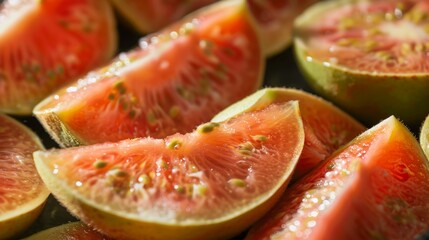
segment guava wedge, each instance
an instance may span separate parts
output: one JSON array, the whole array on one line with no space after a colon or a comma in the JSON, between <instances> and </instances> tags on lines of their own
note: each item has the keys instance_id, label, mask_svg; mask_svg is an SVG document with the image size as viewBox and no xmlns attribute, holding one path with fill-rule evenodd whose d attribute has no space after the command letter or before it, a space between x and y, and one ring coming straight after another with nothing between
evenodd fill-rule
<instances>
[{"instance_id":1,"label":"guava wedge","mask_svg":"<svg viewBox=\"0 0 429 240\"><path fill-rule=\"evenodd\" d=\"M58 200L75 216L109 236L120 239L227 239L243 231L270 209L283 192L290 179L304 144L304 131L297 101L292 101L284 104L271 105L264 109L250 113L244 113L221 123L210 122L201 125L194 131L185 135L175 134L164 139L142 138L110 143L47 151L38 151L34 153L37 168L47 186Z\"/></svg>"},{"instance_id":2,"label":"guava wedge","mask_svg":"<svg viewBox=\"0 0 429 240\"><path fill-rule=\"evenodd\" d=\"M220 122L225 120L236 114L244 112L249 112L264 108L271 104L283 103L294 100L299 102L300 110L304 126L305 138L304 147L294 173L294 179L298 179L307 173L323 161L341 146L347 143L367 129L364 126L329 102L321 98L301 90L288 88L264 88L225 109L212 119L213 122Z\"/></svg>"},{"instance_id":3,"label":"guava wedge","mask_svg":"<svg viewBox=\"0 0 429 240\"><path fill-rule=\"evenodd\" d=\"M297 60L301 70L311 86L322 96L330 100L369 126L375 124L391 115L395 115L413 129L417 129L429 111L429 60L428 54L429 48L429 1L360 1L326 1L313 5L296 20L294 28L295 32L294 44Z\"/></svg>"},{"instance_id":4,"label":"guava wedge","mask_svg":"<svg viewBox=\"0 0 429 240\"><path fill-rule=\"evenodd\" d=\"M191 131L199 124L209 121L217 112L253 92L261 85L265 64L258 38L244 1L223 1L194 13L162 31L141 39L139 47L127 53L120 54L112 63L79 79L77 83L56 92L38 105L33 112L51 135L62 146L74 146L148 136L162 138L177 132L184 133Z\"/></svg>"},{"instance_id":5,"label":"guava wedge","mask_svg":"<svg viewBox=\"0 0 429 240\"><path fill-rule=\"evenodd\" d=\"M420 144L427 158L428 157L429 159L429 114L424 121L421 127L420 132L419 138Z\"/></svg>"},{"instance_id":6,"label":"guava wedge","mask_svg":"<svg viewBox=\"0 0 429 240\"><path fill-rule=\"evenodd\" d=\"M403 240L414 239L429 228L429 164L423 152L414 136L400 121L393 117L389 117L353 140L347 145L336 152L323 164L289 188L275 207L250 230L246 240L259 239L347 239L351 240L366 239L382 239Z\"/></svg>"},{"instance_id":7,"label":"guava wedge","mask_svg":"<svg viewBox=\"0 0 429 240\"><path fill-rule=\"evenodd\" d=\"M78 222L73 222L65 224L45 230L32 235L23 240L106 240L110 239L110 238L100 233L92 228L81 222L77 221Z\"/></svg>"},{"instance_id":8,"label":"guava wedge","mask_svg":"<svg viewBox=\"0 0 429 240\"><path fill-rule=\"evenodd\" d=\"M172 23L179 20L187 14L204 6L208 5L217 1L218 0L185 0L187 1L179 0L147 0L143 1L139 0L109 0L115 7L123 18L132 25L134 29L143 34L151 33L158 31Z\"/></svg>"},{"instance_id":9,"label":"guava wedge","mask_svg":"<svg viewBox=\"0 0 429 240\"><path fill-rule=\"evenodd\" d=\"M265 54L269 57L279 53L289 46L292 40L293 28L293 23L296 17L300 15L304 10L316 2L318 0L298 0L300 1L292 0L247 0L252 13L256 20Z\"/></svg>"},{"instance_id":10,"label":"guava wedge","mask_svg":"<svg viewBox=\"0 0 429 240\"><path fill-rule=\"evenodd\" d=\"M91 69L106 63L114 54L117 44L115 21L110 4L106 1L92 0L45 0L41 1L31 0L8 0L0 2L0 112L21 115L31 115L34 106L54 91L81 76Z\"/></svg>"},{"instance_id":11,"label":"guava wedge","mask_svg":"<svg viewBox=\"0 0 429 240\"><path fill-rule=\"evenodd\" d=\"M12 238L30 226L36 219L42 210L49 193L43 182L39 176L35 166L32 154L37 150L42 150L43 146L38 137L29 129L17 121L5 115L0 114L0 239L8 239Z\"/></svg>"}]
</instances>

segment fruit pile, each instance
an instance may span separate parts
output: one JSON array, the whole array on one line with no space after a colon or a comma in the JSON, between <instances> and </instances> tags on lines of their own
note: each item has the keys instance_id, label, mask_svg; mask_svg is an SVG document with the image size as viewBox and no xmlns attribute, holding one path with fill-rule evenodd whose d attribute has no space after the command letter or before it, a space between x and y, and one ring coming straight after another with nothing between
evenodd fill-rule
<instances>
[{"instance_id":1,"label":"fruit pile","mask_svg":"<svg viewBox=\"0 0 429 240\"><path fill-rule=\"evenodd\" d=\"M415 239L429 230L429 111L427 107L429 79L425 62L429 55L429 1L395 0L322 1L260 0L125 1L72 0L6 0L0 4L0 99L0 239L179 239ZM420 136L420 144L408 127ZM287 46L294 44L295 56ZM314 95L313 91L336 104Z\"/></svg>"}]
</instances>

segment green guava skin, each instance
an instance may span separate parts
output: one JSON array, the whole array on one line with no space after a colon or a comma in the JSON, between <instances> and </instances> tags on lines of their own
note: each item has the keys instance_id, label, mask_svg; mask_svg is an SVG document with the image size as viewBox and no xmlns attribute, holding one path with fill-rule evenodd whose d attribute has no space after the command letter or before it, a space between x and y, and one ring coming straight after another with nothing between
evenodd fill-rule
<instances>
[{"instance_id":1,"label":"green guava skin","mask_svg":"<svg viewBox=\"0 0 429 240\"><path fill-rule=\"evenodd\" d=\"M423 122L421 127L419 137L419 141L420 145L424 152L427 158L429 159L429 115L428 115Z\"/></svg>"},{"instance_id":2,"label":"green guava skin","mask_svg":"<svg viewBox=\"0 0 429 240\"><path fill-rule=\"evenodd\" d=\"M295 55L301 72L308 83L318 94L332 102L349 113L357 119L368 126L372 126L393 114L409 127L413 129L418 129L429 112L429 73L413 74L388 74L364 72L355 71L337 66L326 66L321 62L313 58L312 61L307 61L307 53L304 45L298 37L295 37L294 42Z\"/></svg>"}]
</instances>

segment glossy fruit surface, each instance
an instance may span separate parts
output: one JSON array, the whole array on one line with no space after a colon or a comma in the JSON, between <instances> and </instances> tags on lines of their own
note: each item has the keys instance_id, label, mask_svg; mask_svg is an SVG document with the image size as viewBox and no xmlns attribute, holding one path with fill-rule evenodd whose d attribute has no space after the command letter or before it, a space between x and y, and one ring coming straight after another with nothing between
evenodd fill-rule
<instances>
[{"instance_id":1,"label":"glossy fruit surface","mask_svg":"<svg viewBox=\"0 0 429 240\"><path fill-rule=\"evenodd\" d=\"M81 222L72 222L48 229L40 232L29 237L23 240L106 240L110 239L88 226Z\"/></svg>"},{"instance_id":2,"label":"glossy fruit surface","mask_svg":"<svg viewBox=\"0 0 429 240\"><path fill-rule=\"evenodd\" d=\"M309 93L300 90L287 88L267 88L260 90L227 108L214 117L211 121L223 121L233 115L242 112L249 112L264 108L272 104L284 103L290 101L298 101L304 126L305 138L304 147L294 173L294 178L297 179L304 175L328 157L341 146L347 143L365 130L365 127L348 115L327 101Z\"/></svg>"},{"instance_id":3,"label":"glossy fruit surface","mask_svg":"<svg viewBox=\"0 0 429 240\"><path fill-rule=\"evenodd\" d=\"M429 164L414 136L395 117L390 117L359 136L347 145L336 152L322 165L287 190L277 205L262 219L253 228L246 239L331 239L334 235L334 239L399 239L403 240L414 239L429 228Z\"/></svg>"},{"instance_id":4,"label":"glossy fruit surface","mask_svg":"<svg viewBox=\"0 0 429 240\"><path fill-rule=\"evenodd\" d=\"M217 1L218 0L185 0L187 1L179 0L147 0L143 1L139 0L110 0L119 12L135 29L144 34L150 33L158 31L172 23L180 19L187 14L204 6L208 5Z\"/></svg>"},{"instance_id":5,"label":"glossy fruit surface","mask_svg":"<svg viewBox=\"0 0 429 240\"><path fill-rule=\"evenodd\" d=\"M112 237L122 239L227 239L243 231L272 207L287 185L303 147L304 132L297 102L290 102L282 105L273 105L259 111L241 114L223 123L206 123L199 126L194 132L183 135L176 134L163 139L146 138L129 140L119 142L48 151L39 151L34 154L38 170L48 187L60 202L77 217Z\"/></svg>"},{"instance_id":6,"label":"glossy fruit surface","mask_svg":"<svg viewBox=\"0 0 429 240\"><path fill-rule=\"evenodd\" d=\"M73 85L58 91L35 108L34 113L59 144L63 146L73 146L147 136L162 138L177 132L184 133L191 131L198 125L209 120L220 110L255 91L261 84L264 65L257 35L249 19L246 6L243 1L223 1L197 12L156 34L147 36L140 41L140 47L127 53L122 54L109 65L89 74Z\"/></svg>"},{"instance_id":7,"label":"glossy fruit surface","mask_svg":"<svg viewBox=\"0 0 429 240\"><path fill-rule=\"evenodd\" d=\"M429 35L428 31L429 21L429 1L328 1L314 5L298 18L295 24L296 35L295 42L296 55L302 71L310 84L318 93L337 104L368 125L372 125L393 114L412 127L419 126L429 111L429 105L425 104L429 101L429 74L428 67Z\"/></svg>"},{"instance_id":8,"label":"glossy fruit surface","mask_svg":"<svg viewBox=\"0 0 429 240\"><path fill-rule=\"evenodd\" d=\"M116 34L115 23L110 5L106 1L90 0L77 0L73 1L59 0L8 0L0 4L0 111L13 114L30 115L34 106L41 100L60 87L73 81L88 71L105 63L113 55L116 48Z\"/></svg>"},{"instance_id":9,"label":"glossy fruit surface","mask_svg":"<svg viewBox=\"0 0 429 240\"><path fill-rule=\"evenodd\" d=\"M26 127L15 120L4 115L0 115L0 239L8 239L15 236L30 226L35 220L41 211L45 201L49 193L39 176L35 167L32 155L34 151L44 149L37 136Z\"/></svg>"}]
</instances>

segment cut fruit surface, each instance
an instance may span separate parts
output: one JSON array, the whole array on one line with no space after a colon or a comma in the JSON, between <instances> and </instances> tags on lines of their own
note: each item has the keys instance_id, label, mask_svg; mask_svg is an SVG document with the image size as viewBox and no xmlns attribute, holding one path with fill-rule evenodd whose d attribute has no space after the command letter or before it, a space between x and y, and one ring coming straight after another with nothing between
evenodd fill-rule
<instances>
[{"instance_id":1,"label":"cut fruit surface","mask_svg":"<svg viewBox=\"0 0 429 240\"><path fill-rule=\"evenodd\" d=\"M393 114L412 127L418 126L429 112L429 105L425 104L429 101L429 70L428 66L429 36L429 1L365 1L332 1L315 4L299 17L295 23L295 50L300 67L310 84L317 92L346 110L359 119L369 125L375 124Z\"/></svg>"},{"instance_id":2,"label":"cut fruit surface","mask_svg":"<svg viewBox=\"0 0 429 240\"><path fill-rule=\"evenodd\" d=\"M34 113L59 144L63 146L71 146L121 140L129 138L148 136L160 138L176 133L187 133L200 124L209 120L220 110L255 91L261 84L264 63L257 35L249 19L245 2L241 1L224 1L203 9L158 33L143 38L140 43L140 47L127 53L122 54L111 64L92 73L81 79L74 85L60 90L35 107Z\"/></svg>"},{"instance_id":3,"label":"cut fruit surface","mask_svg":"<svg viewBox=\"0 0 429 240\"><path fill-rule=\"evenodd\" d=\"M290 45L292 38L292 32L294 19L308 7L318 0L302 0L298 1L294 0L266 0L262 1L258 0L247 0L248 3L254 17L255 17L260 34L262 45L267 56L271 56L283 50Z\"/></svg>"},{"instance_id":4,"label":"cut fruit surface","mask_svg":"<svg viewBox=\"0 0 429 240\"><path fill-rule=\"evenodd\" d=\"M114 18L110 5L106 1L90 0L77 0L73 1L59 0L46 0L42 1L30 0L6 0L0 4L0 112L30 115L34 106L53 91L83 75L88 71L105 63L113 55L116 48L116 32Z\"/></svg>"},{"instance_id":5,"label":"cut fruit surface","mask_svg":"<svg viewBox=\"0 0 429 240\"><path fill-rule=\"evenodd\" d=\"M348 115L330 103L318 97L306 92L300 90L283 88L265 88L232 105L221 112L211 120L215 122L224 121L232 116L242 112L249 112L264 108L271 104L283 103L294 100L299 102L300 110L304 126L305 138L304 147L294 173L294 178L296 179L304 175L328 157L341 146L347 143L365 130L365 127Z\"/></svg>"},{"instance_id":6,"label":"cut fruit surface","mask_svg":"<svg viewBox=\"0 0 429 240\"><path fill-rule=\"evenodd\" d=\"M137 30L141 33L151 33L157 31L178 20L192 11L214 2L218 0L189 0L185 1L181 0L147 0L143 1L139 0L110 0L122 16Z\"/></svg>"},{"instance_id":7,"label":"cut fruit surface","mask_svg":"<svg viewBox=\"0 0 429 240\"><path fill-rule=\"evenodd\" d=\"M34 151L44 149L41 143L36 135L24 126L15 120L4 115L0 115L0 239L8 239L15 236L32 224L42 210L44 203L48 196L49 192L44 185L37 172L32 155Z\"/></svg>"},{"instance_id":8,"label":"cut fruit surface","mask_svg":"<svg viewBox=\"0 0 429 240\"><path fill-rule=\"evenodd\" d=\"M24 239L25 240L84 240L106 240L110 239L102 234L81 222L72 222L48 229L35 234L29 237Z\"/></svg>"},{"instance_id":9,"label":"cut fruit surface","mask_svg":"<svg viewBox=\"0 0 429 240\"><path fill-rule=\"evenodd\" d=\"M112 237L122 239L225 239L241 232L269 210L283 192L291 176L303 147L304 139L304 132L297 101L279 105L272 105L262 110L249 113L243 113L225 122L201 124L194 132L185 135L175 134L162 140L149 138L126 140L116 143L109 143L49 151L39 151L34 154L38 170L47 186L69 211L84 221Z\"/></svg>"},{"instance_id":10,"label":"cut fruit surface","mask_svg":"<svg viewBox=\"0 0 429 240\"><path fill-rule=\"evenodd\" d=\"M327 161L287 190L276 206L252 228L246 239L331 239L334 235L336 239L396 239L401 240L414 239L429 228L429 164L414 136L395 117L390 117L359 136L331 156Z\"/></svg>"}]
</instances>

